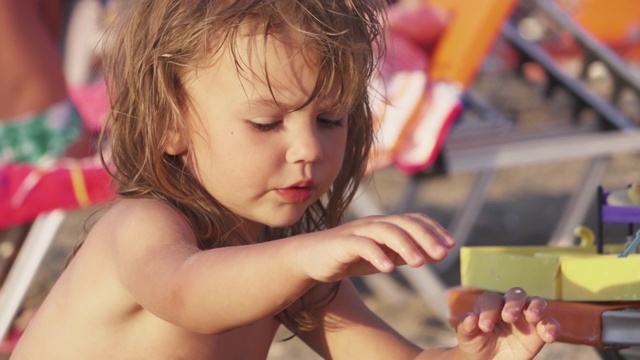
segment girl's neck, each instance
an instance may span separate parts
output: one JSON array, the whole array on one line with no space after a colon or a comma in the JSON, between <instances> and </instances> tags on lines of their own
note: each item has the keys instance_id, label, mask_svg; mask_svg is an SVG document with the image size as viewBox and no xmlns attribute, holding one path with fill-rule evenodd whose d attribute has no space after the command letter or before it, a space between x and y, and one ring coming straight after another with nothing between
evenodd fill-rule
<instances>
[{"instance_id":1,"label":"girl's neck","mask_svg":"<svg viewBox=\"0 0 640 360\"><path fill-rule=\"evenodd\" d=\"M250 243L258 243L267 240L268 236L268 229L267 225L256 223L245 219L244 223L239 226L239 232L240 236L245 237L246 241Z\"/></svg>"}]
</instances>

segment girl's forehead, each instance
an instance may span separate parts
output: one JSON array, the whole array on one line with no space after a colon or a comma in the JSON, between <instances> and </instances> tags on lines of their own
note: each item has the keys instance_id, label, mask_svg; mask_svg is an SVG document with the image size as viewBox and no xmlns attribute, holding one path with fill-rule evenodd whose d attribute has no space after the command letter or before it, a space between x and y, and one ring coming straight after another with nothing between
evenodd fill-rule
<instances>
[{"instance_id":1,"label":"girl's forehead","mask_svg":"<svg viewBox=\"0 0 640 360\"><path fill-rule=\"evenodd\" d=\"M305 46L304 41L299 37L267 35L260 33L244 32L233 39L229 39L226 44L218 46L218 50L212 53L205 66L211 73L220 75L227 74L224 79L242 87L246 100L253 104L263 105L274 102L284 109L293 110L303 107L311 100L326 109L337 110L338 99L337 92L338 83L330 87L318 89L318 81L321 76L322 68L318 65L320 60L317 52ZM197 70L192 74L200 78ZM209 80L214 81L221 79L216 77Z\"/></svg>"}]
</instances>

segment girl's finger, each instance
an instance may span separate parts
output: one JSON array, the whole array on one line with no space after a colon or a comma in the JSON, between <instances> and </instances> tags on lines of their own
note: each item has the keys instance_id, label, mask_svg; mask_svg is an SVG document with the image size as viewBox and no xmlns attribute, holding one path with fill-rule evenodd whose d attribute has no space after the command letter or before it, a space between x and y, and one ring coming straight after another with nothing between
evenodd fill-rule
<instances>
[{"instance_id":1,"label":"girl's finger","mask_svg":"<svg viewBox=\"0 0 640 360\"><path fill-rule=\"evenodd\" d=\"M413 242L417 249L428 262L432 262L441 260L448 254L448 250L454 246L455 242L449 233L432 219L423 214L408 214L399 216L391 217L388 220L403 230L412 243ZM414 264L419 266L424 264L424 259L422 263Z\"/></svg>"},{"instance_id":2,"label":"girl's finger","mask_svg":"<svg viewBox=\"0 0 640 360\"><path fill-rule=\"evenodd\" d=\"M504 296L505 304L502 310L502 319L507 323L514 323L520 316L523 310L527 304L527 293L523 289L518 287L515 287L508 290Z\"/></svg>"},{"instance_id":3,"label":"girl's finger","mask_svg":"<svg viewBox=\"0 0 640 360\"><path fill-rule=\"evenodd\" d=\"M502 295L494 292L486 291L481 294L474 308L474 312L479 316L478 325L481 330L486 333L492 331L501 312L504 304L504 299Z\"/></svg>"},{"instance_id":4,"label":"girl's finger","mask_svg":"<svg viewBox=\"0 0 640 360\"><path fill-rule=\"evenodd\" d=\"M442 245L448 248L453 248L456 244L454 239L450 233L435 220L423 214L419 213L414 213L412 214L407 214L408 218L413 220L414 223L415 224L408 229L412 229L416 226L418 226L418 230L422 230L427 232Z\"/></svg>"},{"instance_id":5,"label":"girl's finger","mask_svg":"<svg viewBox=\"0 0 640 360\"><path fill-rule=\"evenodd\" d=\"M475 337L479 330L478 323L478 315L474 313L470 312L468 313L462 314L458 320L458 323L456 331L460 339L469 339Z\"/></svg>"},{"instance_id":6,"label":"girl's finger","mask_svg":"<svg viewBox=\"0 0 640 360\"><path fill-rule=\"evenodd\" d=\"M540 321L543 317L544 310L546 307L546 301L536 296L532 296L528 301L524 312L527 322L532 323L536 323Z\"/></svg>"},{"instance_id":7,"label":"girl's finger","mask_svg":"<svg viewBox=\"0 0 640 360\"><path fill-rule=\"evenodd\" d=\"M546 318L536 324L536 330L540 338L546 343L550 343L556 341L560 332L560 324L553 318Z\"/></svg>"},{"instance_id":8,"label":"girl's finger","mask_svg":"<svg viewBox=\"0 0 640 360\"><path fill-rule=\"evenodd\" d=\"M362 258L370 263L378 270L382 272L387 273L391 272L395 267L394 261L384 252L382 248L378 246L375 242L370 239L365 239L366 241L361 242L363 247L360 251L361 257Z\"/></svg>"},{"instance_id":9,"label":"girl's finger","mask_svg":"<svg viewBox=\"0 0 640 360\"><path fill-rule=\"evenodd\" d=\"M392 222L389 218L381 221L377 221L356 232L358 236L368 238L382 248L388 249L387 252L397 254L403 261L396 261L396 264L400 264L405 263L411 266L417 267L425 264L426 259L422 250L407 231L399 224Z\"/></svg>"}]
</instances>

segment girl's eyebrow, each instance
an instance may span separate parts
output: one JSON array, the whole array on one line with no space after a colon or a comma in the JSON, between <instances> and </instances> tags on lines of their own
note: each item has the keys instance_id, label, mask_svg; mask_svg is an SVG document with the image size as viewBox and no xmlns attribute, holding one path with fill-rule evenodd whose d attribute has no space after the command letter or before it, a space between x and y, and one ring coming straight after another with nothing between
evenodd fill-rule
<instances>
[{"instance_id":1,"label":"girl's eyebrow","mask_svg":"<svg viewBox=\"0 0 640 360\"><path fill-rule=\"evenodd\" d=\"M259 105L275 105L273 104L280 105L286 105L286 104L280 101L276 101L273 97L260 97L258 98L250 98L248 99L248 103L252 105L254 104Z\"/></svg>"},{"instance_id":2,"label":"girl's eyebrow","mask_svg":"<svg viewBox=\"0 0 640 360\"><path fill-rule=\"evenodd\" d=\"M286 111L296 111L315 103L319 109L331 109L335 106L331 106L336 102L328 99L324 99L323 101L318 101L319 99L314 100L310 103L304 104L295 104L285 101L275 100L274 98L269 96L270 97L260 97L252 98L248 99L249 106L259 106L273 108L277 108Z\"/></svg>"},{"instance_id":3,"label":"girl's eyebrow","mask_svg":"<svg viewBox=\"0 0 640 360\"><path fill-rule=\"evenodd\" d=\"M281 109L287 111L294 111L302 107L285 101L276 100L272 97L259 97L261 98L248 99L249 106L257 106Z\"/></svg>"}]
</instances>

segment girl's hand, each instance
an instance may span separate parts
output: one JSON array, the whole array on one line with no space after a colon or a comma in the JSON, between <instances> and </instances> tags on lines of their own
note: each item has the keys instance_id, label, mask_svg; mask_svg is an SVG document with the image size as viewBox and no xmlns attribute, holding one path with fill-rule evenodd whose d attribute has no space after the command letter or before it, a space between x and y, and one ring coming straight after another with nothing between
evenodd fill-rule
<instances>
[{"instance_id":1,"label":"girl's hand","mask_svg":"<svg viewBox=\"0 0 640 360\"><path fill-rule=\"evenodd\" d=\"M414 213L401 215L373 216L359 219L331 229L299 236L300 249L298 258L305 273L316 281L325 282L337 281L351 275L364 275L379 272L389 273L398 265L407 264L416 268L430 262L441 261L455 244L452 236L434 220L423 214Z\"/></svg>"},{"instance_id":2,"label":"girl's hand","mask_svg":"<svg viewBox=\"0 0 640 360\"><path fill-rule=\"evenodd\" d=\"M538 297L528 297L525 291L520 288L512 288L503 296L493 292L486 292L481 295L472 313L468 313L462 316L457 327L458 348L465 359L532 359L542 348L547 343L551 343L557 339L560 329L560 325L554 318L543 318L543 312L546 305L545 301Z\"/></svg>"}]
</instances>

